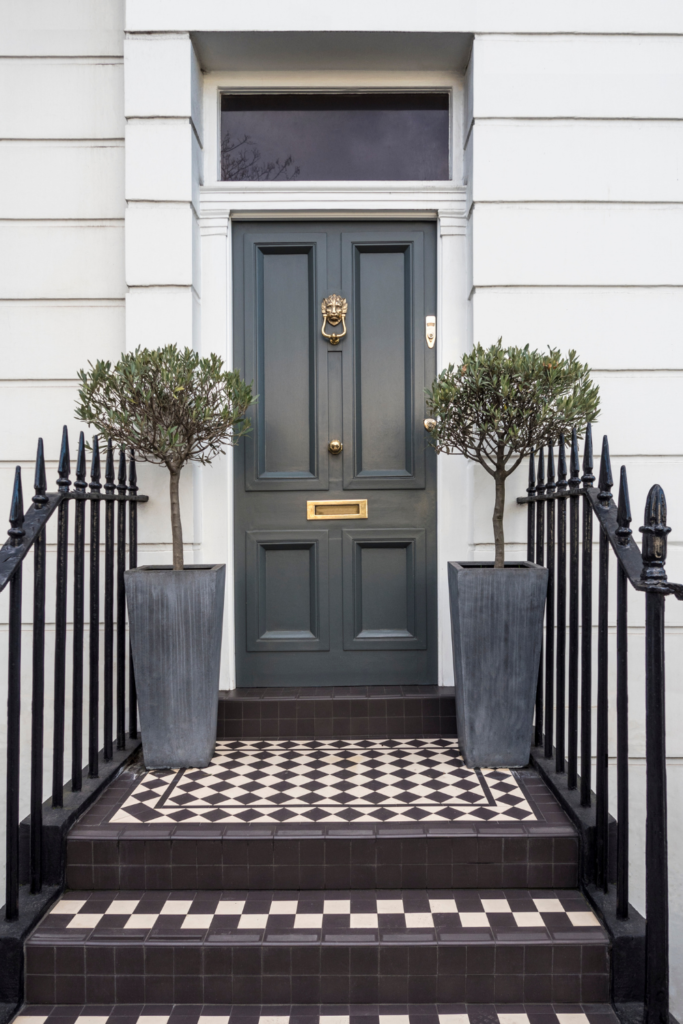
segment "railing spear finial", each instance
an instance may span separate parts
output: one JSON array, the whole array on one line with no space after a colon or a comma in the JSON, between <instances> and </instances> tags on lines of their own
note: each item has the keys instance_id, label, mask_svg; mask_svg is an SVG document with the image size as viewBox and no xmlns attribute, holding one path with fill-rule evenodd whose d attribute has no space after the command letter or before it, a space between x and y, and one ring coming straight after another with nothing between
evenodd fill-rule
<instances>
[{"instance_id":1,"label":"railing spear finial","mask_svg":"<svg viewBox=\"0 0 683 1024\"><path fill-rule=\"evenodd\" d=\"M582 482L585 488L592 486L595 480L593 473L593 455L592 432L591 423L586 424L586 432L584 446Z\"/></svg>"},{"instance_id":2,"label":"railing spear finial","mask_svg":"<svg viewBox=\"0 0 683 1024\"><path fill-rule=\"evenodd\" d=\"M36 508L40 508L47 504L48 499L46 494L47 486L44 453L43 439L39 437L37 450L34 481L34 490L33 503Z\"/></svg>"},{"instance_id":3,"label":"railing spear finial","mask_svg":"<svg viewBox=\"0 0 683 1024\"><path fill-rule=\"evenodd\" d=\"M612 498L613 477L612 476L608 437L604 434L602 446L598 485L599 490L598 495L598 499L602 505L608 506Z\"/></svg>"},{"instance_id":4,"label":"railing spear finial","mask_svg":"<svg viewBox=\"0 0 683 1024\"><path fill-rule=\"evenodd\" d=\"M570 475L569 484L570 490L575 492L579 490L581 483L579 450L578 443L578 437L576 427L572 428L572 434L570 458Z\"/></svg>"},{"instance_id":5,"label":"railing spear finial","mask_svg":"<svg viewBox=\"0 0 683 1024\"><path fill-rule=\"evenodd\" d=\"M115 484L114 461L113 448L111 439L109 439L107 443L107 448L105 466L105 485L104 489L106 493L113 493Z\"/></svg>"},{"instance_id":6,"label":"railing spear finial","mask_svg":"<svg viewBox=\"0 0 683 1024\"><path fill-rule=\"evenodd\" d=\"M544 448L540 447L538 455L537 492L540 494L545 491L545 467Z\"/></svg>"},{"instance_id":7,"label":"railing spear finial","mask_svg":"<svg viewBox=\"0 0 683 1024\"><path fill-rule=\"evenodd\" d=\"M125 494L127 489L126 486L127 475L126 458L126 451L125 446L122 446L119 451L118 478L117 489L120 494Z\"/></svg>"},{"instance_id":8,"label":"railing spear finial","mask_svg":"<svg viewBox=\"0 0 683 1024\"><path fill-rule=\"evenodd\" d=\"M555 463L553 445L548 445L548 474L546 492L551 493L556 490Z\"/></svg>"},{"instance_id":9,"label":"railing spear finial","mask_svg":"<svg viewBox=\"0 0 683 1024\"><path fill-rule=\"evenodd\" d=\"M21 474L21 467L17 466L15 470L15 475L12 496L10 515L9 517L11 526L7 533L11 539L12 546L16 547L20 546L25 535L25 531L23 527L24 521L24 507Z\"/></svg>"},{"instance_id":10,"label":"railing spear finial","mask_svg":"<svg viewBox=\"0 0 683 1024\"><path fill-rule=\"evenodd\" d=\"M101 471L99 445L99 436L94 434L92 445L91 474L90 490L96 492L101 491Z\"/></svg>"},{"instance_id":11,"label":"railing spear finial","mask_svg":"<svg viewBox=\"0 0 683 1024\"><path fill-rule=\"evenodd\" d=\"M84 493L87 487L86 476L86 468L85 447L84 432L80 431L79 438L78 449L76 463L76 475L75 488L79 493Z\"/></svg>"},{"instance_id":12,"label":"railing spear finial","mask_svg":"<svg viewBox=\"0 0 683 1024\"><path fill-rule=\"evenodd\" d=\"M129 471L128 482L129 484L128 489L132 494L136 494L138 490L137 481L137 471L135 459L135 453L132 447L129 451Z\"/></svg>"},{"instance_id":13,"label":"railing spear finial","mask_svg":"<svg viewBox=\"0 0 683 1024\"><path fill-rule=\"evenodd\" d=\"M646 500L644 519L644 525L638 529L643 534L642 547L643 568L641 574L641 579L645 581L658 582L666 582L667 575L664 567L667 553L667 536L671 528L667 526L667 511L666 500L663 490L660 485L656 484L651 487Z\"/></svg>"},{"instance_id":14,"label":"railing spear finial","mask_svg":"<svg viewBox=\"0 0 683 1024\"><path fill-rule=\"evenodd\" d=\"M627 477L626 467L622 465L620 471L620 481L618 497L617 518L618 527L615 531L621 545L626 546L629 544L632 533L630 526L632 520Z\"/></svg>"},{"instance_id":15,"label":"railing spear finial","mask_svg":"<svg viewBox=\"0 0 683 1024\"><path fill-rule=\"evenodd\" d=\"M536 492L536 485L535 462L534 453L531 453L529 457L529 471L528 480L527 493L530 497Z\"/></svg>"},{"instance_id":16,"label":"railing spear finial","mask_svg":"<svg viewBox=\"0 0 683 1024\"><path fill-rule=\"evenodd\" d=\"M563 434L560 434L558 441L558 491L566 491L567 487L567 467L565 447L565 439Z\"/></svg>"},{"instance_id":17,"label":"railing spear finial","mask_svg":"<svg viewBox=\"0 0 683 1024\"><path fill-rule=\"evenodd\" d=\"M70 463L69 444L67 427L64 425L63 430L58 469L57 487L60 492L64 493L68 493L70 486Z\"/></svg>"}]
</instances>

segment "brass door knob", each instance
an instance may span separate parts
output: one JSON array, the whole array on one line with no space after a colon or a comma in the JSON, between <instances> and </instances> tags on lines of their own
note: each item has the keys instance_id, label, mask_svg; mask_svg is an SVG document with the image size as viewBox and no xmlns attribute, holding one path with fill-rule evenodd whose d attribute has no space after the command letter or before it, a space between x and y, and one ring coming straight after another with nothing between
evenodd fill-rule
<instances>
[{"instance_id":1,"label":"brass door knob","mask_svg":"<svg viewBox=\"0 0 683 1024\"><path fill-rule=\"evenodd\" d=\"M329 442L328 449L331 454L336 455L342 452L343 446L342 441L335 439Z\"/></svg>"},{"instance_id":2,"label":"brass door knob","mask_svg":"<svg viewBox=\"0 0 683 1024\"><path fill-rule=\"evenodd\" d=\"M426 418L424 421L424 426L425 430L430 431L434 430L437 425L436 419L431 418Z\"/></svg>"}]
</instances>

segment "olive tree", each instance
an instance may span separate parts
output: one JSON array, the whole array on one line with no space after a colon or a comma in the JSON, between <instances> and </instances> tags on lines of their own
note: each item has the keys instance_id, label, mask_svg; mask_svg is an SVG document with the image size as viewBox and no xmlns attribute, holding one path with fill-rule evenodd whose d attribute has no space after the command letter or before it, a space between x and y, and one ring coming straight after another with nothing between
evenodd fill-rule
<instances>
[{"instance_id":1,"label":"olive tree","mask_svg":"<svg viewBox=\"0 0 683 1024\"><path fill-rule=\"evenodd\" d=\"M174 569L183 569L183 544L179 497L179 481L182 468L189 462L208 464L250 429L247 409L255 400L251 387L242 380L238 371L226 371L217 353L202 357L190 348L180 349L173 344L152 350L140 348L122 355L116 365L100 360L79 372L80 386L76 415L114 444L134 450L136 460L166 466L170 475L170 498Z\"/></svg>"},{"instance_id":2,"label":"olive tree","mask_svg":"<svg viewBox=\"0 0 683 1024\"><path fill-rule=\"evenodd\" d=\"M550 348L544 353L525 347L504 347L500 340L487 350L478 344L464 356L457 367L450 365L439 374L427 396L427 406L434 421L430 430L430 442L438 452L459 453L482 466L495 480L493 526L495 549L495 568L504 568L505 547L503 518L506 480L526 458L543 446L556 444L560 435L568 435L574 427L580 437L587 423L593 421L599 413L599 389L591 380L588 366L580 362L574 350L563 356L559 350Z\"/></svg>"}]
</instances>

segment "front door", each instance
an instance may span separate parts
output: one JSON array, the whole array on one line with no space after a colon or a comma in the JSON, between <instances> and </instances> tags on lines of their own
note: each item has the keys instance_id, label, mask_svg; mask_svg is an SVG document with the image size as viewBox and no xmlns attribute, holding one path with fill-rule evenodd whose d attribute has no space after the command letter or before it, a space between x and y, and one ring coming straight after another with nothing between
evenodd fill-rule
<instances>
[{"instance_id":1,"label":"front door","mask_svg":"<svg viewBox=\"0 0 683 1024\"><path fill-rule=\"evenodd\" d=\"M428 222L312 222L236 223L233 237L235 362L259 396L252 416L253 430L235 451L235 538L236 662L237 686L431 684L436 682L436 456L426 443L424 389L435 376L435 352L426 343L425 318L436 313L435 224ZM327 320L320 306L329 296Z\"/></svg>"}]
</instances>

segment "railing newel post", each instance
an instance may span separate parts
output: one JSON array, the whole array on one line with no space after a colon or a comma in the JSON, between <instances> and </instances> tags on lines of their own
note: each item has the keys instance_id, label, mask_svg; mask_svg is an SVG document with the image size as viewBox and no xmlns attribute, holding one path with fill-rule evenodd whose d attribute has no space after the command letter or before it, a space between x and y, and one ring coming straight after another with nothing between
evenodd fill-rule
<instances>
[{"instance_id":1,"label":"railing newel post","mask_svg":"<svg viewBox=\"0 0 683 1024\"><path fill-rule=\"evenodd\" d=\"M546 606L545 657L545 710L544 733L544 756L551 759L553 754L554 710L555 622L555 523L556 519L555 498L556 489L554 451L553 445L548 445L548 480L546 488L547 502L547 533L546 562L548 569L548 582Z\"/></svg>"},{"instance_id":2,"label":"railing newel post","mask_svg":"<svg viewBox=\"0 0 683 1024\"><path fill-rule=\"evenodd\" d=\"M32 893L40 892L42 885L42 820L43 786L44 700L46 568L46 534L44 526L34 541L34 582L32 648L31 762L30 799L30 889ZM43 508L48 500L46 495L47 485L44 455L43 439L39 437L35 468L33 506L37 509Z\"/></svg>"},{"instance_id":3,"label":"railing newel post","mask_svg":"<svg viewBox=\"0 0 683 1024\"><path fill-rule=\"evenodd\" d=\"M591 806L591 765L592 749L591 745L592 655L592 565L593 513L589 497L586 491L594 484L592 435L590 422L586 427L584 447L582 484L583 490L582 568L581 589L581 787L580 791L581 805L587 807Z\"/></svg>"},{"instance_id":4,"label":"railing newel post","mask_svg":"<svg viewBox=\"0 0 683 1024\"><path fill-rule=\"evenodd\" d=\"M20 750L21 684L22 568L21 562L10 580L8 638L7 735L6 786L6 893L5 915L8 922L18 919L19 867ZM11 525L8 532L12 546L21 547L25 534L21 468L16 466L10 514Z\"/></svg>"},{"instance_id":5,"label":"railing newel post","mask_svg":"<svg viewBox=\"0 0 683 1024\"><path fill-rule=\"evenodd\" d=\"M560 435L558 443L557 531L557 601L556 624L557 633L556 642L556 692L555 765L557 773L565 773L565 739L566 727L565 718L566 694L565 689L566 657L566 561L567 489L567 470L564 435Z\"/></svg>"},{"instance_id":6,"label":"railing newel post","mask_svg":"<svg viewBox=\"0 0 683 1024\"><path fill-rule=\"evenodd\" d=\"M76 496L74 516L74 576L72 658L72 750L71 783L73 792L81 790L82 782L83 753L82 749L83 715L83 649L84 627L84 601L85 583L84 574L85 552L85 494L87 486L85 475L86 471L85 446L84 434L82 430L79 435L74 491Z\"/></svg>"},{"instance_id":7,"label":"railing newel post","mask_svg":"<svg viewBox=\"0 0 683 1024\"><path fill-rule=\"evenodd\" d=\"M579 691L578 681L579 659L579 558L580 540L579 517L579 496L581 483L578 438L576 428L572 432L569 487L570 527L569 641L568 687L567 785L569 789L576 789L578 782L578 713Z\"/></svg>"},{"instance_id":8,"label":"railing newel post","mask_svg":"<svg viewBox=\"0 0 683 1024\"><path fill-rule=\"evenodd\" d=\"M137 502L135 498L139 489L137 483L137 471L134 452L131 448L129 462L128 491L132 498L129 502L129 569L137 568ZM132 648L129 642L128 662L129 672L129 735L131 739L138 739L137 710L137 700Z\"/></svg>"},{"instance_id":9,"label":"railing newel post","mask_svg":"<svg viewBox=\"0 0 683 1024\"><path fill-rule=\"evenodd\" d=\"M628 580L623 566L619 564L617 574L617 776L617 915L621 920L629 917L629 776L628 753L629 746L628 731ZM617 518L618 526L616 532L621 545L628 545L632 532L630 528L631 514L626 468L621 466Z\"/></svg>"},{"instance_id":10,"label":"railing newel post","mask_svg":"<svg viewBox=\"0 0 683 1024\"><path fill-rule=\"evenodd\" d=\"M107 443L105 467L105 583L104 606L104 694L103 751L104 761L113 759L113 612L114 578L114 498L115 484L113 446L110 438Z\"/></svg>"},{"instance_id":11,"label":"railing newel post","mask_svg":"<svg viewBox=\"0 0 683 1024\"><path fill-rule=\"evenodd\" d=\"M609 562L610 542L606 531L601 525L599 537L598 638L596 761L596 882L606 893L608 889L609 837L609 822L608 799L609 795L608 732L608 658ZM612 478L608 439L606 434L603 438L598 485L598 500L603 507L609 507L612 501Z\"/></svg>"},{"instance_id":12,"label":"railing newel post","mask_svg":"<svg viewBox=\"0 0 683 1024\"><path fill-rule=\"evenodd\" d=\"M89 748L89 778L97 778L99 774L99 641L100 577L99 573L100 555L100 513L101 471L99 447L99 436L93 436L90 481L90 520L89 613Z\"/></svg>"},{"instance_id":13,"label":"railing newel post","mask_svg":"<svg viewBox=\"0 0 683 1024\"><path fill-rule=\"evenodd\" d=\"M58 508L55 624L54 701L52 794L52 803L54 807L63 807L64 769L65 697L67 611L68 539L68 507L69 503L66 499L70 492L70 458L67 426L63 426L63 430L57 481L58 491L65 496Z\"/></svg>"},{"instance_id":14,"label":"railing newel post","mask_svg":"<svg viewBox=\"0 0 683 1024\"><path fill-rule=\"evenodd\" d=\"M543 641L542 639L539 660L538 679L535 706L535 721L534 744L539 748L543 743L543 729L544 725L543 716L544 699L543 688ZM536 531L535 560L537 565L544 566L544 550L545 502L541 500L537 502L536 517ZM538 456L538 467L536 493L542 499L545 492L545 472L544 449L540 448Z\"/></svg>"},{"instance_id":15,"label":"railing newel post","mask_svg":"<svg viewBox=\"0 0 683 1024\"><path fill-rule=\"evenodd\" d=\"M116 725L117 749L124 750L126 745L126 717L125 713L126 693L126 622L124 576L126 564L126 485L127 473L125 448L121 447L119 454L118 479L117 491L118 495L117 505L117 546L116 569L116 653L117 659L116 676L117 680L116 693Z\"/></svg>"}]
</instances>

